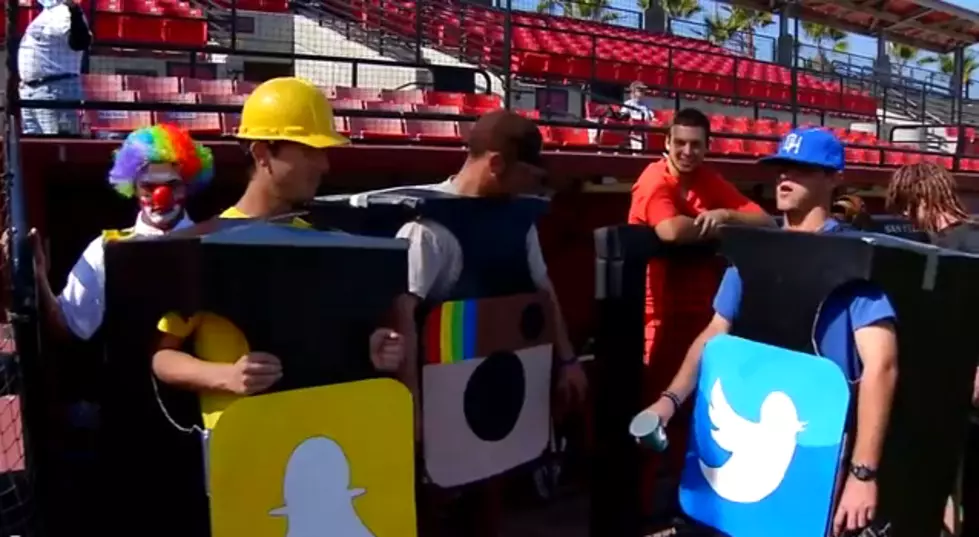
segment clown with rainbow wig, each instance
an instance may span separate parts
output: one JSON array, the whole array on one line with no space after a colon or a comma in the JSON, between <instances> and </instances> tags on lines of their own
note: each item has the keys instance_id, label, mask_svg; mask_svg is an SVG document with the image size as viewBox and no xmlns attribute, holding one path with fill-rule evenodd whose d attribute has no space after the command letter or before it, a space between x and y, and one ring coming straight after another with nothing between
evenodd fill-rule
<instances>
[{"instance_id":1,"label":"clown with rainbow wig","mask_svg":"<svg viewBox=\"0 0 979 537\"><path fill-rule=\"evenodd\" d=\"M131 236L154 236L194 225L184 210L187 197L207 184L213 176L213 157L209 149L194 141L187 132L174 126L160 124L133 131L116 152L108 180L117 192L128 198L137 198L140 209L134 226L121 230L107 230L89 244L75 264L61 293L54 293L47 278L47 262L40 246L35 249L39 295L49 324L64 333L69 332L84 340L89 340L102 324L105 305L104 290L105 286L104 245L109 240L122 240Z\"/></svg>"}]
</instances>

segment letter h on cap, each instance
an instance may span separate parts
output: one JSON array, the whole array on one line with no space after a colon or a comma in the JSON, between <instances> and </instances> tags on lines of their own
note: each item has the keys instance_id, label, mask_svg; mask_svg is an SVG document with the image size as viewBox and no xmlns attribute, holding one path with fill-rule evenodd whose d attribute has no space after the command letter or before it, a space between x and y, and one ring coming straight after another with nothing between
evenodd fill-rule
<instances>
[{"instance_id":1,"label":"letter h on cap","mask_svg":"<svg viewBox=\"0 0 979 537\"><path fill-rule=\"evenodd\" d=\"M798 154L801 148L803 137L795 133L791 133L786 136L783 145L782 152L786 153L790 152L794 154Z\"/></svg>"}]
</instances>

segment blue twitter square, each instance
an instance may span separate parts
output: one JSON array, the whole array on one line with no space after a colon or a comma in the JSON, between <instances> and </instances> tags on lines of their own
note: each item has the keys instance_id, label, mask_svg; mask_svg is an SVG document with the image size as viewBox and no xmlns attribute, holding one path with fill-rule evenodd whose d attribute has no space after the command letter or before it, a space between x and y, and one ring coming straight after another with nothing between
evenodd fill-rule
<instances>
[{"instance_id":1,"label":"blue twitter square","mask_svg":"<svg viewBox=\"0 0 979 537\"><path fill-rule=\"evenodd\" d=\"M679 502L686 514L733 537L770 537L776 534L796 537L824 537L830 516L835 480L843 445L843 436L850 399L850 387L839 367L826 359L722 334L712 339L704 349L695 402L692 430L681 481Z\"/></svg>"}]
</instances>

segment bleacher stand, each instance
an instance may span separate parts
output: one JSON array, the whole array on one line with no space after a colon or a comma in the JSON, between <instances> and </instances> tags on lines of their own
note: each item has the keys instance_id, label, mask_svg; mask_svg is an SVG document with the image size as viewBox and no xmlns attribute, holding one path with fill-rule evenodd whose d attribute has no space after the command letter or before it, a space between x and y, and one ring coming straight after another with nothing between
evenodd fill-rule
<instances>
[{"instance_id":1,"label":"bleacher stand","mask_svg":"<svg viewBox=\"0 0 979 537\"><path fill-rule=\"evenodd\" d=\"M541 118L531 94L538 85L565 88L578 97L562 117L579 125L541 123L546 143L552 149L604 151L635 150L656 153L662 150L662 131L679 101L701 105L713 112L711 151L721 157L751 158L771 152L775 140L790 129L793 104L801 124L824 124L849 144L847 159L851 165L897 166L926 160L953 167L954 141L941 149L893 141L877 126L880 101L863 82L790 68L745 57L704 41L549 14L512 12L461 1L366 0L287 3L283 0L81 0L79 6L92 25L95 43L81 82L85 100L114 104L75 112L84 132L110 138L156 121L173 122L201 136L220 136L232 133L238 123L234 110L258 80L291 71L318 84L341 112L336 125L355 140L443 144L462 143L469 122L415 118L411 114L472 115L505 105L501 79L510 77L511 103L530 117ZM652 117L624 120L606 113L614 104L589 91L592 83L645 85L655 107ZM463 81L470 89L447 88L436 71L443 66L471 69L476 82ZM18 27L22 32L43 10L32 0L18 0ZM964 171L979 171L979 159L963 158L957 165ZM637 126L645 128L641 143L624 143ZM406 50L419 67L404 64ZM948 140L955 140L958 130L948 128ZM203 52L206 47L224 49L226 53ZM507 26L513 33L509 43L503 37ZM549 107L545 119L553 119Z\"/></svg>"}]
</instances>

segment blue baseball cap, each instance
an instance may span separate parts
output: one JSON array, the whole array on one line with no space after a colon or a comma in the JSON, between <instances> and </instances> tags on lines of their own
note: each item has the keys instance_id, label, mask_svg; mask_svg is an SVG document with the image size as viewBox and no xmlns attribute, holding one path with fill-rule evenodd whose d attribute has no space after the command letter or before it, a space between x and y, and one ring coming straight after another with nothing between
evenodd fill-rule
<instances>
[{"instance_id":1,"label":"blue baseball cap","mask_svg":"<svg viewBox=\"0 0 979 537\"><path fill-rule=\"evenodd\" d=\"M843 171L845 166L845 154L843 145L837 137L830 131L819 128L797 128L783 137L779 144L779 148L776 154L760 159L759 162L769 164L794 164L819 167L837 171Z\"/></svg>"}]
</instances>

